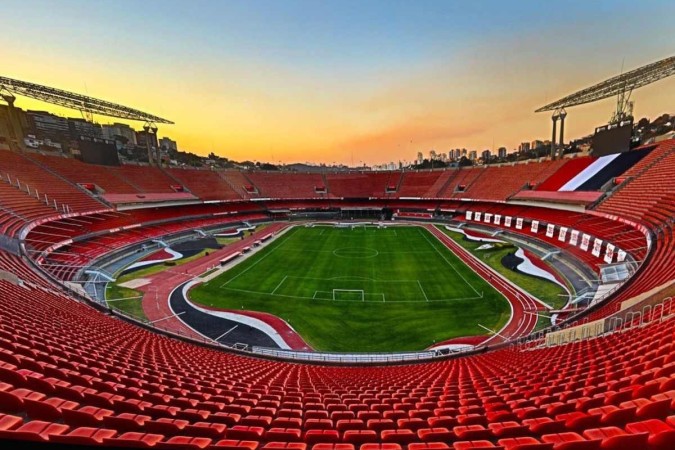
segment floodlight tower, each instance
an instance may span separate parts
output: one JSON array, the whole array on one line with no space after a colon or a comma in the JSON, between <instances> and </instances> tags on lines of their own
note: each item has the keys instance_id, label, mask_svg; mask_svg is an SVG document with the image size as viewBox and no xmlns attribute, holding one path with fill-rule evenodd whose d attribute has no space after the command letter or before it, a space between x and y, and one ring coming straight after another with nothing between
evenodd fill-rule
<instances>
[{"instance_id":1,"label":"floodlight tower","mask_svg":"<svg viewBox=\"0 0 675 450\"><path fill-rule=\"evenodd\" d=\"M552 118L553 125L552 130L552 136L550 146L550 155L551 159L556 159L558 148L562 151L564 140L564 124L567 114L564 108L559 108L554 111ZM557 132L557 125L558 119L560 122L560 128L559 139Z\"/></svg>"},{"instance_id":2,"label":"floodlight tower","mask_svg":"<svg viewBox=\"0 0 675 450\"><path fill-rule=\"evenodd\" d=\"M144 129L146 133L149 162L153 164L153 159L149 139L152 134L157 135L157 128L156 123L173 124L172 121L128 107L122 105L59 89L33 83L0 76L0 95L10 106L10 119L14 121L14 134L18 143L18 148L23 149L23 133L20 122L16 116L16 110L13 106L16 95L28 97L63 107L80 111L85 120L92 121L94 114L128 120L145 122Z\"/></svg>"},{"instance_id":3,"label":"floodlight tower","mask_svg":"<svg viewBox=\"0 0 675 450\"><path fill-rule=\"evenodd\" d=\"M565 121L567 114L564 108L563 108L559 111L558 115L560 119L560 132L559 149L561 154L558 156L562 156L562 154L564 146L564 131Z\"/></svg>"},{"instance_id":4,"label":"floodlight tower","mask_svg":"<svg viewBox=\"0 0 675 450\"><path fill-rule=\"evenodd\" d=\"M560 141L561 147L563 141L564 121L567 114L564 108L590 103L617 95L617 105L609 124L620 123L632 115L633 102L630 97L634 90L668 77L675 75L675 55L658 61L608 79L590 87L586 88L539 108L535 112L553 111L553 137L551 143L551 155L555 157L556 141L556 130L557 120L561 120Z\"/></svg>"},{"instance_id":5,"label":"floodlight tower","mask_svg":"<svg viewBox=\"0 0 675 450\"><path fill-rule=\"evenodd\" d=\"M553 123L552 126L552 137L550 143L550 156L553 160L555 158L556 150L557 128L557 122L559 118L559 116L555 110L551 118Z\"/></svg>"},{"instance_id":6,"label":"floodlight tower","mask_svg":"<svg viewBox=\"0 0 675 450\"><path fill-rule=\"evenodd\" d=\"M159 156L159 150L155 146L151 144L152 136L154 135L156 139L158 128L155 123L151 121L147 121L143 127L145 134L146 147L148 155L148 162L151 167L154 163L159 166L161 165L161 159Z\"/></svg>"},{"instance_id":7,"label":"floodlight tower","mask_svg":"<svg viewBox=\"0 0 675 450\"><path fill-rule=\"evenodd\" d=\"M22 150L24 145L23 138L24 140L23 131L20 122L16 116L16 109L14 105L16 98L10 91L4 88L4 86L0 85L0 96L8 105L8 115L9 123L8 125L10 150L17 151Z\"/></svg>"},{"instance_id":8,"label":"floodlight tower","mask_svg":"<svg viewBox=\"0 0 675 450\"><path fill-rule=\"evenodd\" d=\"M156 165L161 168L161 158L158 141L157 140L157 134L158 128L154 123L150 125L150 129L152 133L155 137L153 140L153 143L157 142L157 144L154 148L155 152Z\"/></svg>"}]
</instances>

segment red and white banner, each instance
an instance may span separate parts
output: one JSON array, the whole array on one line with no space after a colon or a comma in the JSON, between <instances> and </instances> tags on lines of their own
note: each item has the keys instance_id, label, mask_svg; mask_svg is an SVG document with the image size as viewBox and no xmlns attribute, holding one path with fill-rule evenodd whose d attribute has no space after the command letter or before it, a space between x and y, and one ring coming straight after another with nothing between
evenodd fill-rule
<instances>
[{"instance_id":1,"label":"red and white banner","mask_svg":"<svg viewBox=\"0 0 675 450\"><path fill-rule=\"evenodd\" d=\"M533 233L537 233L538 231L539 221L537 220L533 220L531 223L531 232Z\"/></svg>"},{"instance_id":2,"label":"red and white banner","mask_svg":"<svg viewBox=\"0 0 675 450\"><path fill-rule=\"evenodd\" d=\"M480 212L476 212L474 215L475 221L480 222L482 213Z\"/></svg>"},{"instance_id":3,"label":"red and white banner","mask_svg":"<svg viewBox=\"0 0 675 450\"><path fill-rule=\"evenodd\" d=\"M587 251L589 247L591 236L587 234L583 234L581 243L580 248L585 251Z\"/></svg>"},{"instance_id":4,"label":"red and white banner","mask_svg":"<svg viewBox=\"0 0 675 450\"><path fill-rule=\"evenodd\" d=\"M505 216L504 225L507 227L511 227L512 217L510 216Z\"/></svg>"},{"instance_id":5,"label":"red and white banner","mask_svg":"<svg viewBox=\"0 0 675 450\"><path fill-rule=\"evenodd\" d=\"M627 254L626 252L622 250L618 250L617 255L617 261L619 262L621 262L625 261Z\"/></svg>"},{"instance_id":6,"label":"red and white banner","mask_svg":"<svg viewBox=\"0 0 675 450\"><path fill-rule=\"evenodd\" d=\"M608 243L606 247L606 253L605 251L604 261L609 264L612 263L615 247L612 243Z\"/></svg>"},{"instance_id":7,"label":"red and white banner","mask_svg":"<svg viewBox=\"0 0 675 450\"><path fill-rule=\"evenodd\" d=\"M592 254L597 257L600 257L601 249L603 241L601 239L595 238L592 251Z\"/></svg>"},{"instance_id":8,"label":"red and white banner","mask_svg":"<svg viewBox=\"0 0 675 450\"><path fill-rule=\"evenodd\" d=\"M578 242L579 232L578 230L572 230L571 232L569 244L576 246Z\"/></svg>"},{"instance_id":9,"label":"red and white banner","mask_svg":"<svg viewBox=\"0 0 675 450\"><path fill-rule=\"evenodd\" d=\"M568 229L567 227L560 227L558 238L559 241L564 242L565 242Z\"/></svg>"},{"instance_id":10,"label":"red and white banner","mask_svg":"<svg viewBox=\"0 0 675 450\"><path fill-rule=\"evenodd\" d=\"M494 224L499 225L501 224L501 218L502 216L498 214L497 213L494 217Z\"/></svg>"},{"instance_id":11,"label":"red and white banner","mask_svg":"<svg viewBox=\"0 0 675 450\"><path fill-rule=\"evenodd\" d=\"M490 223L492 215L491 213L485 213L484 216L484 222L486 223Z\"/></svg>"},{"instance_id":12,"label":"red and white banner","mask_svg":"<svg viewBox=\"0 0 675 450\"><path fill-rule=\"evenodd\" d=\"M521 218L517 218L516 221L516 229L521 230L523 227L523 219Z\"/></svg>"},{"instance_id":13,"label":"red and white banner","mask_svg":"<svg viewBox=\"0 0 675 450\"><path fill-rule=\"evenodd\" d=\"M467 221L471 220L472 219L472 215L473 215L472 211L468 211L468 209L465 213L465 217Z\"/></svg>"},{"instance_id":14,"label":"red and white banner","mask_svg":"<svg viewBox=\"0 0 675 450\"><path fill-rule=\"evenodd\" d=\"M555 229L555 225L553 224L548 224L547 226L546 235L547 237L552 238L554 234Z\"/></svg>"}]
</instances>

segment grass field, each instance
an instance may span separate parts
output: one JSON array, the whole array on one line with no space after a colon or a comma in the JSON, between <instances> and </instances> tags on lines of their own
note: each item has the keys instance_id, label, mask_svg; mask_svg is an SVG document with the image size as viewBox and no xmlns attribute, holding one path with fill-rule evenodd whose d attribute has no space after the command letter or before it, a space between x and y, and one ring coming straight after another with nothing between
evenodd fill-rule
<instances>
[{"instance_id":1,"label":"grass field","mask_svg":"<svg viewBox=\"0 0 675 450\"><path fill-rule=\"evenodd\" d=\"M515 245L508 245L488 250L477 250L483 243L466 240L462 234L450 231L444 228L439 226L440 229L458 243L486 263L495 270L528 292L551 306L555 309L560 309L566 304L567 298L562 296L566 291L560 286L550 281L522 273L514 271L504 266L501 262L502 258L508 254L516 251Z\"/></svg>"},{"instance_id":2,"label":"grass field","mask_svg":"<svg viewBox=\"0 0 675 450\"><path fill-rule=\"evenodd\" d=\"M498 247L488 250L477 250L484 243L466 240L463 234L447 230L442 226L437 227L462 246L502 275L529 293L543 301L555 309L561 309L567 302L567 298L565 290L560 286L550 281L514 271L504 266L501 262L502 258L508 254L513 253L517 248L513 245L506 245L502 247ZM542 316L538 320L535 330L541 329L551 325L550 319Z\"/></svg>"},{"instance_id":3,"label":"grass field","mask_svg":"<svg viewBox=\"0 0 675 450\"><path fill-rule=\"evenodd\" d=\"M191 291L191 300L208 306L269 312L286 320L316 349L326 351L389 351L418 350L448 338L485 333L477 324L497 329L507 321L510 310L507 301L489 285L477 276L427 231L418 227L391 227L384 229L373 227L339 228L328 227L295 227L272 243L265 249L209 282Z\"/></svg>"}]
</instances>

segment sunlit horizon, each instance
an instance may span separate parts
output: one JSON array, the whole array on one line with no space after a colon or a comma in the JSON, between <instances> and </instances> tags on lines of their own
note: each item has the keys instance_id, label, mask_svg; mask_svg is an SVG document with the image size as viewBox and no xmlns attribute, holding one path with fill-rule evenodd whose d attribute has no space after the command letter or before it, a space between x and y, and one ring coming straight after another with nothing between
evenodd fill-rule
<instances>
[{"instance_id":1,"label":"sunlit horizon","mask_svg":"<svg viewBox=\"0 0 675 450\"><path fill-rule=\"evenodd\" d=\"M180 150L206 155L212 152L229 159L278 163L375 164L413 160L419 152L446 152L453 148L515 150L520 142L551 138L550 113L533 113L537 107L620 73L672 55L675 32L671 24L675 5L664 1L643 1L638 9L628 1L510 2L484 1L470 2L313 2L309 1L147 2L123 1L92 4L82 1L7 1L0 4L0 13L8 19L0 38L6 62L0 75L85 94L145 111L174 121L176 125L160 125L158 135L176 139ZM633 92L635 119L675 113L675 76ZM614 98L570 109L566 124L566 140L583 137L607 122L615 107ZM80 114L20 96L15 105L77 118ZM124 122L140 129L143 124L95 115L97 123Z\"/></svg>"}]
</instances>

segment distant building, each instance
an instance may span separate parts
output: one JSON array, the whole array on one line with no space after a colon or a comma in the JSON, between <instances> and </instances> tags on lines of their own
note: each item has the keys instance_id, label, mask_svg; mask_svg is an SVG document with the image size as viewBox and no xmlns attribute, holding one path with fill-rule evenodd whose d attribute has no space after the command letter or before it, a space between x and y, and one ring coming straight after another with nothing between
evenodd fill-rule
<instances>
[{"instance_id":1,"label":"distant building","mask_svg":"<svg viewBox=\"0 0 675 450\"><path fill-rule=\"evenodd\" d=\"M159 140L159 144L160 148L170 151L178 151L177 142L167 137L164 137Z\"/></svg>"},{"instance_id":2,"label":"distant building","mask_svg":"<svg viewBox=\"0 0 675 450\"><path fill-rule=\"evenodd\" d=\"M70 135L72 139L76 140L83 136L94 138L102 138L102 129L100 125L88 121L84 119L76 118L67 118Z\"/></svg>"},{"instance_id":3,"label":"distant building","mask_svg":"<svg viewBox=\"0 0 675 450\"><path fill-rule=\"evenodd\" d=\"M429 153L429 159L432 161L437 159L437 154L435 150L431 150Z\"/></svg>"},{"instance_id":4,"label":"distant building","mask_svg":"<svg viewBox=\"0 0 675 450\"><path fill-rule=\"evenodd\" d=\"M129 144L134 146L137 145L136 135L136 131L128 125L119 123L115 123L111 124L107 124L102 126L102 133L104 138L111 140L120 141L125 141L124 144Z\"/></svg>"},{"instance_id":5,"label":"distant building","mask_svg":"<svg viewBox=\"0 0 675 450\"><path fill-rule=\"evenodd\" d=\"M530 149L531 150L535 150L544 146L545 145L543 141L539 140L534 140L531 142Z\"/></svg>"},{"instance_id":6,"label":"distant building","mask_svg":"<svg viewBox=\"0 0 675 450\"><path fill-rule=\"evenodd\" d=\"M498 157L501 159L506 158L507 154L507 149L504 147L500 147L498 150Z\"/></svg>"},{"instance_id":7,"label":"distant building","mask_svg":"<svg viewBox=\"0 0 675 450\"><path fill-rule=\"evenodd\" d=\"M146 132L144 129L135 133L137 145L144 148L147 146L147 139L151 139L150 140L150 147L159 148L156 134ZM148 137L149 134L149 138Z\"/></svg>"},{"instance_id":8,"label":"distant building","mask_svg":"<svg viewBox=\"0 0 675 450\"><path fill-rule=\"evenodd\" d=\"M531 147L530 142L523 142L519 145L518 149L519 153L525 153L530 151Z\"/></svg>"},{"instance_id":9,"label":"distant building","mask_svg":"<svg viewBox=\"0 0 675 450\"><path fill-rule=\"evenodd\" d=\"M417 155L417 162L418 164L422 164L424 159L423 154L422 152L418 152Z\"/></svg>"},{"instance_id":10,"label":"distant building","mask_svg":"<svg viewBox=\"0 0 675 450\"><path fill-rule=\"evenodd\" d=\"M64 142L70 140L70 130L68 120L45 111L33 111L29 110L26 114L27 122L27 134L32 134L38 139L49 139L60 142Z\"/></svg>"},{"instance_id":11,"label":"distant building","mask_svg":"<svg viewBox=\"0 0 675 450\"><path fill-rule=\"evenodd\" d=\"M468 152L468 159L472 161L476 161L477 159L477 152L476 150L472 150Z\"/></svg>"},{"instance_id":12,"label":"distant building","mask_svg":"<svg viewBox=\"0 0 675 450\"><path fill-rule=\"evenodd\" d=\"M486 149L481 153L481 157L484 162L486 162L490 160L491 155L491 151Z\"/></svg>"}]
</instances>

